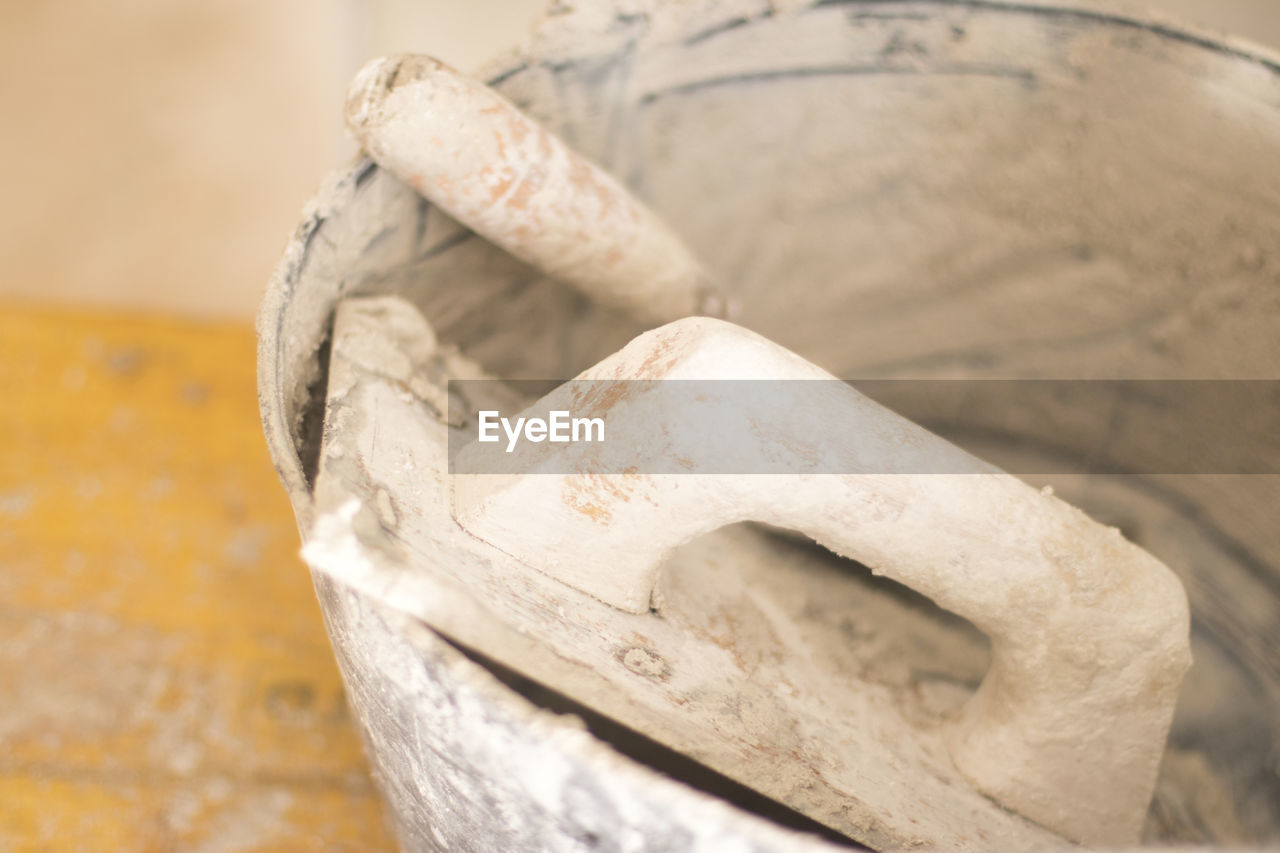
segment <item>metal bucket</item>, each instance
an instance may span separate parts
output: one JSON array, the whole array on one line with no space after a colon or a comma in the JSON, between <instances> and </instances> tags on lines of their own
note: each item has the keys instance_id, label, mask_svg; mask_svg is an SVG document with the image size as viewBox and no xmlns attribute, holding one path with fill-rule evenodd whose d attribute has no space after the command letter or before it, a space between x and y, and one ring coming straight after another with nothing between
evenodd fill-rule
<instances>
[{"instance_id":1,"label":"metal bucket","mask_svg":"<svg viewBox=\"0 0 1280 853\"><path fill-rule=\"evenodd\" d=\"M1258 48L1079 4L986 1L588 3L574 11L558 6L527 49L492 66L485 76L500 92L623 180L670 220L743 306L740 322L841 376L864 378L1271 380L1280 368L1280 60ZM315 586L370 755L405 849L828 849L819 827L735 784L562 703L525 677L457 647L414 618L317 573ZM329 339L336 304L351 295L396 294L416 304L439 335L500 377L569 377L630 340L643 327L549 280L464 229L363 158L333 176L307 212L273 280L259 318L261 411L269 443L305 539L315 520L312 484L323 426ZM1078 476L1054 480L1060 494L1121 529L1180 574L1192 604L1194 666L1185 683L1144 839L1151 842L1280 842L1280 477L1246 474L1249 460L1213 475ZM1045 460L1097 452L1062 412L994 407L966 410L962 427L994 446ZM1154 456L1184 440L1177 426L1126 436L1124 402L1116 405L1116 445ZM511 767L540 767L556 779L554 799ZM1274 454L1279 424L1253 425Z\"/></svg>"}]
</instances>

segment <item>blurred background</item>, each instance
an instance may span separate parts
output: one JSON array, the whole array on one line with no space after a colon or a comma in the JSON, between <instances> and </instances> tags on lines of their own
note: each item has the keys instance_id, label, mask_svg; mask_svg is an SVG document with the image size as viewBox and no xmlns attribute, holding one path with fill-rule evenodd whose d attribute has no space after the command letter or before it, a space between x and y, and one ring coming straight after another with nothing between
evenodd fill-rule
<instances>
[{"instance_id":1,"label":"blurred background","mask_svg":"<svg viewBox=\"0 0 1280 853\"><path fill-rule=\"evenodd\" d=\"M345 83L366 58L394 50L428 51L463 70L520 41L541 9L542 0L390 0L367 4L351 0L207 0L199 3L129 0L105 4L73 0L21 0L0 4L0 99L7 111L0 143L6 199L0 210L0 296L172 311L196 317L249 318L302 206L323 174L347 157L340 112Z\"/></svg>"},{"instance_id":2,"label":"blurred background","mask_svg":"<svg viewBox=\"0 0 1280 853\"><path fill-rule=\"evenodd\" d=\"M180 4L161 0L10 0L0 5L0 101L6 109L0 141L4 202L0 207L0 838L0 850L392 850L298 547L292 515L266 453L256 410L252 316L287 237L323 175L355 153L342 130L340 109L347 79L370 56L406 50L430 53L466 72L522 41L546 0L213 0ZM1274 0L1147 0L1151 12L1280 47L1280 9Z\"/></svg>"}]
</instances>

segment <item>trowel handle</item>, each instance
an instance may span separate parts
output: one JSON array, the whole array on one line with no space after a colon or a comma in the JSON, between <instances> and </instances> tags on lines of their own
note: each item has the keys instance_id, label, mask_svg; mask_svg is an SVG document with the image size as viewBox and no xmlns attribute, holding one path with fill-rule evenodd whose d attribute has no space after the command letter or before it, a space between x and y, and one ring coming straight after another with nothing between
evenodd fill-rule
<instances>
[{"instance_id":1,"label":"trowel handle","mask_svg":"<svg viewBox=\"0 0 1280 853\"><path fill-rule=\"evenodd\" d=\"M468 531L541 571L624 610L646 611L663 559L674 547L728 523L752 519L795 530L916 590L974 623L992 640L991 669L949 734L954 763L977 788L1012 809L1077 841L1124 844L1136 841L1152 792L1181 677L1189 664L1187 602L1180 582L1160 561L1071 506L973 458L926 430L869 400L812 364L756 334L721 321L693 317L646 333L578 379L619 383L618 394L599 393L600 411L611 408L609 429L654 440L635 440L636 470L624 475L564 474L564 459L551 463L550 447L519 475L455 476L455 516ZM810 471L811 459L844 451L878 459L875 474L715 475L646 475L671 448L657 437L679 430L681 412L660 403L661 383L631 380L826 380L837 389L814 428L799 433L783 399L773 406L742 404L738 416L749 420L765 451L789 457L796 472ZM940 459L948 474L892 474L928 469ZM582 444L582 471L589 471L589 446ZM556 392L529 410L557 404ZM861 470L857 459L842 470Z\"/></svg>"},{"instance_id":2,"label":"trowel handle","mask_svg":"<svg viewBox=\"0 0 1280 853\"><path fill-rule=\"evenodd\" d=\"M375 60L360 70L348 91L346 124L372 159L418 191L446 213L524 261L602 301L625 308L643 319L663 321L696 314L723 315L725 303L692 253L662 219L601 168L587 160L492 89L427 56L405 55Z\"/></svg>"}]
</instances>

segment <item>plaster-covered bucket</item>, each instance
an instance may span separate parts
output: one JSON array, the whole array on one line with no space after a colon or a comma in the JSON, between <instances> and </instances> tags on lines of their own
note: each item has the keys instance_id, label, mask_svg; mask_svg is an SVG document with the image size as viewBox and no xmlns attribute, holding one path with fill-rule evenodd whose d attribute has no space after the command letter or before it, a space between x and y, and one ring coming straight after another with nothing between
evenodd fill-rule
<instances>
[{"instance_id":1,"label":"plaster-covered bucket","mask_svg":"<svg viewBox=\"0 0 1280 853\"><path fill-rule=\"evenodd\" d=\"M907 2L600 2L555 7L530 45L482 74L494 88L619 178L663 215L717 276L740 309L739 322L844 378L1274 380L1280 372L1280 59L1256 47L1075 3L911 0ZM546 691L532 679L444 638L404 607L315 572L317 594L376 773L406 849L826 849L836 834L799 814ZM307 212L271 285L259 319L261 409L269 444L306 539L318 519L313 488L323 432L334 310L349 297L392 293L414 304L439 336L498 377L570 377L623 345L645 327L550 280L466 230L366 158L333 176ZM1192 607L1194 665L1185 681L1143 839L1152 843L1280 841L1280 476L1252 474L1245 458L1212 473L1058 477L1058 492L1154 553L1182 578ZM1063 413L990 406L962 410L959 425L991 447L1056 464L1094 452ZM1112 440L1136 469L1185 440L1177 425L1127 435L1124 401L1117 403ZM1252 424L1252 447L1276 452L1277 423ZM860 840L886 844L873 827Z\"/></svg>"}]
</instances>

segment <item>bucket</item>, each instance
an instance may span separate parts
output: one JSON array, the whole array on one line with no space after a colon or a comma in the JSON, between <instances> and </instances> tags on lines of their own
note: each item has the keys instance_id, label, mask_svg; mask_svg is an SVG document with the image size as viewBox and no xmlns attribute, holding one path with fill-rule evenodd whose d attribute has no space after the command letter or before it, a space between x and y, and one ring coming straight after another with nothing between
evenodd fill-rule
<instances>
[{"instance_id":1,"label":"bucket","mask_svg":"<svg viewBox=\"0 0 1280 853\"><path fill-rule=\"evenodd\" d=\"M555 6L529 45L482 75L497 91L624 182L669 222L717 277L740 312L734 320L841 377L875 380L1144 380L1147 393L1113 403L1105 471L1044 478L1064 497L1157 556L1181 578L1191 606L1193 666L1185 678L1142 839L1147 844L1280 842L1280 478L1230 455L1215 469L1167 472L1148 464L1188 440L1179 423L1129 415L1162 410L1181 382L1275 380L1280 356L1280 59L1254 46L1074 2L927 1L616 3ZM405 849L834 849L846 836L882 848L906 836L842 831L642 736L435 628L412 604L318 569L312 573L336 655L380 786ZM364 157L331 177L305 214L272 281L259 317L261 414L272 454L306 541L317 536L316 474L324 435L334 312L355 297L398 296L417 308L440 339L500 378L570 377L616 351L646 326L547 278L461 226ZM1099 436L1081 430L1066 402L1029 412L1011 402L950 413L975 448L1028 460L1025 470L1064 470L1098 455ZM1238 412L1249 453L1278 452L1280 423Z\"/></svg>"}]
</instances>

